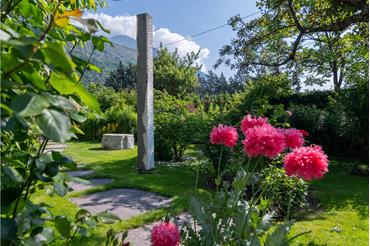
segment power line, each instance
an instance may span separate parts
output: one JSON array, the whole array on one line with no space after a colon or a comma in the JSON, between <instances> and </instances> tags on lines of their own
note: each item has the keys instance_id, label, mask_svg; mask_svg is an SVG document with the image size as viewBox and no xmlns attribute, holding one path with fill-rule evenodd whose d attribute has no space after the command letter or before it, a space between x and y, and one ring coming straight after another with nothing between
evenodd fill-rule
<instances>
[{"instance_id":1,"label":"power line","mask_svg":"<svg viewBox=\"0 0 370 246\"><path fill-rule=\"evenodd\" d=\"M186 37L182 39L163 45L163 47L165 47L176 43L181 42L185 40L187 40L191 38L205 34L221 28L226 26L230 24L226 23L225 24L218 26L202 32L189 36ZM241 18L241 19L245 19L249 17L253 16L262 12L263 11L257 11L257 12L250 14Z\"/></svg>"}]
</instances>

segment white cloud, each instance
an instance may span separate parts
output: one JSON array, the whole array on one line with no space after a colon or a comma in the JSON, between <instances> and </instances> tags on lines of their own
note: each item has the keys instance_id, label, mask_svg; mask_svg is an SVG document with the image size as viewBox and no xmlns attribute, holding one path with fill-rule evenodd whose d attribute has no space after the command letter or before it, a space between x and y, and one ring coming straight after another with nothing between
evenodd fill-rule
<instances>
[{"instance_id":1,"label":"white cloud","mask_svg":"<svg viewBox=\"0 0 370 246\"><path fill-rule=\"evenodd\" d=\"M89 13L83 17L97 19L106 28L110 30L112 36L117 35L125 35L130 37L136 39L136 16L112 16L102 13ZM198 52L200 49L200 54L197 63L202 65L202 71L206 71L207 69L204 63L208 56L210 51L206 48L201 48L195 41L188 39L168 46L167 48L171 51L177 49L180 56L184 56L188 53L193 52ZM154 47L159 47L160 43L165 44L171 43L186 38L180 34L172 32L166 28L160 28L153 31L154 41Z\"/></svg>"},{"instance_id":2,"label":"white cloud","mask_svg":"<svg viewBox=\"0 0 370 246\"><path fill-rule=\"evenodd\" d=\"M206 71L206 68L204 64L205 59L208 57L210 51L206 48L201 49L199 45L195 42L191 40L187 39L189 40L184 40L171 45L167 46L168 49L172 51L176 49L178 50L178 54L181 56L185 56L186 54L187 53L200 51L198 62L198 64L202 64L203 65L202 70ZM155 47L159 47L160 43L164 44L164 45L184 39L185 37L177 33L172 33L169 29L165 28L158 28L160 29L154 31L154 45Z\"/></svg>"},{"instance_id":3,"label":"white cloud","mask_svg":"<svg viewBox=\"0 0 370 246\"><path fill-rule=\"evenodd\" d=\"M102 13L92 13L94 14L89 13L84 16L84 17L97 19L106 29L110 30L112 35L125 35L135 39L136 37L136 16L112 16Z\"/></svg>"}]
</instances>

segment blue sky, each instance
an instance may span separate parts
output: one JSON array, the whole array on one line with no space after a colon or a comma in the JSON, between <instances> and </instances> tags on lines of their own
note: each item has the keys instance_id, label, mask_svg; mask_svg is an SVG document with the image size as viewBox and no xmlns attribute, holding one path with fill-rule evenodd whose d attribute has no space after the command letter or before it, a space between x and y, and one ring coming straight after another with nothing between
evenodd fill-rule
<instances>
[{"instance_id":1,"label":"blue sky","mask_svg":"<svg viewBox=\"0 0 370 246\"><path fill-rule=\"evenodd\" d=\"M154 45L158 45L159 42L166 43L180 39L209 29L224 24L232 16L238 14L245 16L258 11L254 1L248 0L186 0L123 0L119 1L108 1L108 8L99 9L96 14L92 14L93 18L98 18L107 28L111 30L113 35L120 34L124 34L133 37L136 32L135 15L140 13L147 12L153 17L154 31ZM228 44L235 34L228 25L222 28L206 34L194 38L190 41L184 41L168 47L171 49L178 48L180 55L192 50L202 49L200 63L204 65L206 69L211 69L218 57L218 51L224 44ZM224 67L215 71L219 73L223 71L228 77L233 73Z\"/></svg>"}]
</instances>

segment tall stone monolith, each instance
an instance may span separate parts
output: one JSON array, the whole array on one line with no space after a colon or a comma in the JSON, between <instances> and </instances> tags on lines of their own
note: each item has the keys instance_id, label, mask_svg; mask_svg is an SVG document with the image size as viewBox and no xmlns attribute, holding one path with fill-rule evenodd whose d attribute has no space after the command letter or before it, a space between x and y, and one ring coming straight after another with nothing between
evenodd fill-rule
<instances>
[{"instance_id":1,"label":"tall stone monolith","mask_svg":"<svg viewBox=\"0 0 370 246\"><path fill-rule=\"evenodd\" d=\"M138 127L137 134L138 156L137 165L140 171L147 171L154 168L154 120L153 97L153 36L152 19L150 15L146 13L137 15L137 91L137 113Z\"/></svg>"}]
</instances>

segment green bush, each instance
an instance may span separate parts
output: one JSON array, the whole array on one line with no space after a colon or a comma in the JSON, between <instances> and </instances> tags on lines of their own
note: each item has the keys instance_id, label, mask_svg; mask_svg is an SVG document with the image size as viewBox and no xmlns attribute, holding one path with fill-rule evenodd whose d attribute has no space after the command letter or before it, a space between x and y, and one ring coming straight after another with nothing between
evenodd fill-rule
<instances>
[{"instance_id":1,"label":"green bush","mask_svg":"<svg viewBox=\"0 0 370 246\"><path fill-rule=\"evenodd\" d=\"M133 106L124 104L120 104L122 105L115 105L111 107L106 111L104 115L108 123L114 125L114 128L112 129L112 133L128 133L135 134L136 136L137 122L137 114Z\"/></svg>"},{"instance_id":2,"label":"green bush","mask_svg":"<svg viewBox=\"0 0 370 246\"><path fill-rule=\"evenodd\" d=\"M194 103L190 98L186 99L179 99L174 96L170 95L166 92L160 91L155 91L155 158L158 160L172 160L179 161L181 160L186 149L189 145L202 142L205 137L208 133L208 128L210 128L211 117L204 112L204 108L200 101Z\"/></svg>"},{"instance_id":3,"label":"green bush","mask_svg":"<svg viewBox=\"0 0 370 246\"><path fill-rule=\"evenodd\" d=\"M136 92L132 91L122 90L117 92L111 88L100 84L91 83L88 86L89 91L96 97L101 106L102 112L99 114L89 115L87 121L80 125L84 135L78 136L82 139L90 141L100 141L103 134L108 133L131 133L136 135L137 126L136 113Z\"/></svg>"},{"instance_id":4,"label":"green bush","mask_svg":"<svg viewBox=\"0 0 370 246\"><path fill-rule=\"evenodd\" d=\"M288 206L290 210L290 215L295 215L300 211L307 205L307 201L306 201L308 189L308 184L301 179L298 180L294 178L287 176L283 168L273 167L268 167L270 168L263 169L260 174L260 186L265 188L265 192L263 195L264 198L269 200L270 204L270 210L276 212L280 218L286 217L288 212Z\"/></svg>"},{"instance_id":5,"label":"green bush","mask_svg":"<svg viewBox=\"0 0 370 246\"><path fill-rule=\"evenodd\" d=\"M191 144L199 142L199 140L204 132L206 117L202 112L198 112L194 113L187 113L180 115L169 113L161 113L156 116L155 123L155 138L157 139L155 148L156 148L157 160L163 158L166 160L168 160L170 156L172 160L177 161L181 161L187 147ZM165 151L167 153L162 153Z\"/></svg>"}]
</instances>

